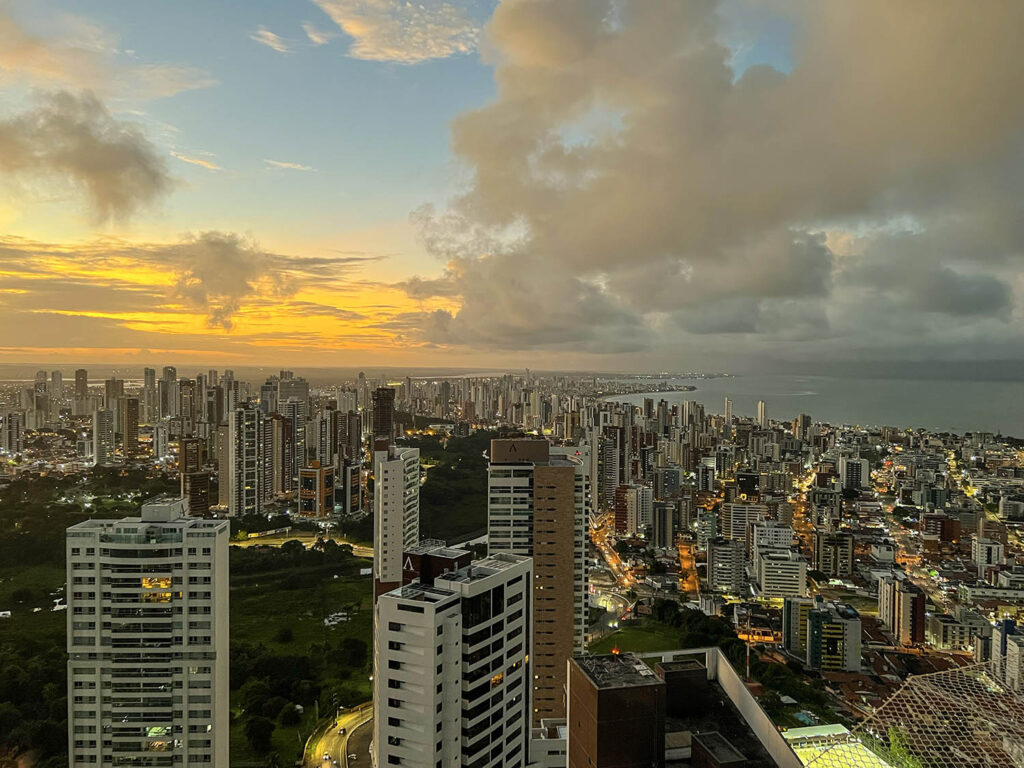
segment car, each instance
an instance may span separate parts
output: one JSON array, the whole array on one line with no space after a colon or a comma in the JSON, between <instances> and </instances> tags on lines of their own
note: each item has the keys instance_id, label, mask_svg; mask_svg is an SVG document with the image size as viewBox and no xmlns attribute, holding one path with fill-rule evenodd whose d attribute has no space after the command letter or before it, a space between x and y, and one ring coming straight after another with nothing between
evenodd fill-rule
<instances>
[{"instance_id":1,"label":"car","mask_svg":"<svg viewBox=\"0 0 1024 768\"><path fill-rule=\"evenodd\" d=\"M341 727L338 731L338 735L345 735L347 731L345 727Z\"/></svg>"},{"instance_id":2,"label":"car","mask_svg":"<svg viewBox=\"0 0 1024 768\"><path fill-rule=\"evenodd\" d=\"M331 757L329 753L325 753L322 758L322 760L326 762L331 760Z\"/></svg>"}]
</instances>

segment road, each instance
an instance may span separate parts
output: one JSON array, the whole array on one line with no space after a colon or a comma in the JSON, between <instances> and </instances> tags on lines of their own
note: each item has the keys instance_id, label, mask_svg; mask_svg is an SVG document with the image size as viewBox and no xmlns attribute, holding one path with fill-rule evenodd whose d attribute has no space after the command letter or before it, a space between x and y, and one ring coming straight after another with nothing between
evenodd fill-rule
<instances>
[{"instance_id":1,"label":"road","mask_svg":"<svg viewBox=\"0 0 1024 768\"><path fill-rule=\"evenodd\" d=\"M602 555L617 583L622 589L630 589L635 587L637 583L609 541L612 523L612 517L610 513L606 513L599 518L596 525L591 529L591 538L594 545Z\"/></svg>"},{"instance_id":2,"label":"road","mask_svg":"<svg viewBox=\"0 0 1024 768\"><path fill-rule=\"evenodd\" d=\"M679 585L680 595L684 595L689 600L695 600L699 598L699 580L694 555L694 543L681 541L678 545L680 569L679 578Z\"/></svg>"},{"instance_id":3,"label":"road","mask_svg":"<svg viewBox=\"0 0 1024 768\"><path fill-rule=\"evenodd\" d=\"M329 768L335 759L342 768L357 768L369 764L368 755L357 755L355 760L349 761L347 756L352 753L349 742L352 735L358 728L372 722L373 716L373 708L370 702L356 708L344 711L332 726L326 730L307 753L312 756L307 768ZM338 733L341 728L346 729L344 734ZM329 761L324 759L324 755L330 755Z\"/></svg>"}]
</instances>

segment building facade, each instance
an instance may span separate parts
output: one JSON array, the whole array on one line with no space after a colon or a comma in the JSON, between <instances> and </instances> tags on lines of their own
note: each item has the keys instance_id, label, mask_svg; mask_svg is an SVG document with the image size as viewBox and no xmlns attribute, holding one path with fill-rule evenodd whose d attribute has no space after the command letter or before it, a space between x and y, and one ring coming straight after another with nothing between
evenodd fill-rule
<instances>
[{"instance_id":1,"label":"building facade","mask_svg":"<svg viewBox=\"0 0 1024 768\"><path fill-rule=\"evenodd\" d=\"M587 618L587 473L582 461L553 452L546 440L508 439L492 441L488 474L488 553L509 552L532 557L534 564L533 625L533 725L538 727L543 719L565 717L566 661L583 650Z\"/></svg>"},{"instance_id":2,"label":"building facade","mask_svg":"<svg viewBox=\"0 0 1024 768\"><path fill-rule=\"evenodd\" d=\"M401 586L380 596L376 604L374 699L374 737L375 763L379 766L503 768L521 768L527 764L530 736L530 637L532 566L530 558L508 553L499 553L458 569Z\"/></svg>"},{"instance_id":3,"label":"building facade","mask_svg":"<svg viewBox=\"0 0 1024 768\"><path fill-rule=\"evenodd\" d=\"M91 519L67 529L67 566L68 737L70 768L111 765L184 766L195 765L228 766L229 701L228 668L228 522L185 517L184 500L160 498L144 503L140 516L114 520Z\"/></svg>"}]
</instances>

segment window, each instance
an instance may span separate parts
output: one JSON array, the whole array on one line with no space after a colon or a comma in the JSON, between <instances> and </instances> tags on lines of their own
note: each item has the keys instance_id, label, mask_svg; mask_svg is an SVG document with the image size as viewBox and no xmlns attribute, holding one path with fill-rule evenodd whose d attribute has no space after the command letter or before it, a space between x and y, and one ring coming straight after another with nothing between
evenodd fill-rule
<instances>
[{"instance_id":1,"label":"window","mask_svg":"<svg viewBox=\"0 0 1024 768\"><path fill-rule=\"evenodd\" d=\"M398 651L402 650L405 644L397 641L389 641L388 646L389 650Z\"/></svg>"},{"instance_id":2,"label":"window","mask_svg":"<svg viewBox=\"0 0 1024 768\"><path fill-rule=\"evenodd\" d=\"M401 758L395 755L388 755L388 761L387 759L388 764L393 765L401 765Z\"/></svg>"},{"instance_id":3,"label":"window","mask_svg":"<svg viewBox=\"0 0 1024 768\"><path fill-rule=\"evenodd\" d=\"M388 627L389 630L399 632L403 630L404 625L398 622L389 622Z\"/></svg>"},{"instance_id":4,"label":"window","mask_svg":"<svg viewBox=\"0 0 1024 768\"><path fill-rule=\"evenodd\" d=\"M393 679L388 679L388 687L392 689L402 689L403 685L402 681Z\"/></svg>"},{"instance_id":5,"label":"window","mask_svg":"<svg viewBox=\"0 0 1024 768\"><path fill-rule=\"evenodd\" d=\"M393 727L399 727L402 725L402 721L400 718L392 717L388 717L387 721L387 725Z\"/></svg>"},{"instance_id":6,"label":"window","mask_svg":"<svg viewBox=\"0 0 1024 768\"><path fill-rule=\"evenodd\" d=\"M395 670L402 670L402 662L395 660L388 660L388 668Z\"/></svg>"},{"instance_id":7,"label":"window","mask_svg":"<svg viewBox=\"0 0 1024 768\"><path fill-rule=\"evenodd\" d=\"M392 708L402 708L402 701L394 698L388 698L388 706Z\"/></svg>"}]
</instances>

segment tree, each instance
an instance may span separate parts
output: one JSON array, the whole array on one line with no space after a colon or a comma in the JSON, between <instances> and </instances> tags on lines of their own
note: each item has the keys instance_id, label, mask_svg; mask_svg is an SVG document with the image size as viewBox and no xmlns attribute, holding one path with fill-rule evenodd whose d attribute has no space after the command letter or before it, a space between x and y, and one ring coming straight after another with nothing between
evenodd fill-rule
<instances>
[{"instance_id":1,"label":"tree","mask_svg":"<svg viewBox=\"0 0 1024 768\"><path fill-rule=\"evenodd\" d=\"M357 669L365 666L367 659L367 644L362 639L349 637L343 640L341 648L348 660L349 666Z\"/></svg>"},{"instance_id":2,"label":"tree","mask_svg":"<svg viewBox=\"0 0 1024 768\"><path fill-rule=\"evenodd\" d=\"M292 642L294 636L292 628L287 626L279 629L274 636L274 641L283 644Z\"/></svg>"},{"instance_id":3,"label":"tree","mask_svg":"<svg viewBox=\"0 0 1024 768\"><path fill-rule=\"evenodd\" d=\"M243 731L248 744L254 753L262 755L269 752L272 744L272 735L276 725L266 717L256 716L247 718L243 726Z\"/></svg>"},{"instance_id":4,"label":"tree","mask_svg":"<svg viewBox=\"0 0 1024 768\"><path fill-rule=\"evenodd\" d=\"M284 726L293 726L298 724L301 719L301 715L298 709L294 703L290 702L282 708L278 717L280 724Z\"/></svg>"}]
</instances>

